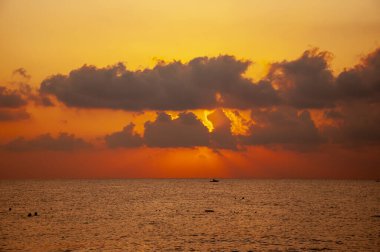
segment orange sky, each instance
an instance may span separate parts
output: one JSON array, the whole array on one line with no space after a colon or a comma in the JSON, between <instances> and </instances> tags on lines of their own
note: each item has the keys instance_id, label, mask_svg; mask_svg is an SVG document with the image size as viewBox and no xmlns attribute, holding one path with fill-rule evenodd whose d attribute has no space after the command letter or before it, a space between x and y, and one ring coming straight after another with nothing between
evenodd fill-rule
<instances>
[{"instance_id":1,"label":"orange sky","mask_svg":"<svg viewBox=\"0 0 380 252\"><path fill-rule=\"evenodd\" d=\"M380 42L380 4L377 0L317 1L290 0L278 1L219 0L201 1L152 1L94 1L2 0L0 5L0 87L7 88L0 92L0 178L147 177L212 177L309 178L380 178L379 131L370 123L379 121L379 96L366 91L358 98L354 98L346 86L339 87L341 82L348 83L342 74L348 69L354 69L366 83L360 84L377 92L379 83L373 76L380 76L378 63L363 61L371 52L375 55ZM121 61L141 84L145 81L138 70L148 69L148 79L156 76L152 69L160 65L164 68L176 60L182 62L172 77L157 86L176 77L193 87L191 81L197 73L189 64L194 58L208 56L203 64L212 67L220 75L226 72L220 64L229 64L227 70L245 61L252 62L242 73L231 73L241 85L258 85L260 80L279 84L303 85L304 76L298 77L304 68L300 67L304 51L317 47L333 54L332 59L322 58L328 63L326 69L318 69L318 55L310 55L310 64L305 66L322 72L306 82L327 83L338 90L330 101L323 95L310 98L313 103L323 101L324 105L299 105L297 99L304 102L306 87L293 91L274 88L286 102L279 104L274 102L269 105L253 105L244 101L244 109L240 103L248 91L233 93L237 88L221 88L215 90L216 102L223 112L217 116L216 107L199 106L182 109L140 108L134 110L106 105L81 107L71 104L52 91L48 96L55 106L44 106L38 103L45 94L39 92L42 82L57 74L63 74L68 80L62 87L81 84L68 76L70 71L85 72L81 67L86 64L96 66L96 72L105 71ZM180 137L186 127L181 115L184 110L195 114L193 123L202 122L194 132L201 132L206 127L209 144L196 143L184 146L177 142L168 147L153 144L144 136L148 121L159 130L178 131ZM33 141L43 134L50 134L55 140L63 131L90 144L90 148L66 150L52 150ZM122 131L130 123L134 124L133 133L144 143L130 147L112 148L106 137ZM7 144L20 137L26 139L22 150L9 150ZM13 91L25 100L26 104L8 105ZM158 124L157 111L171 115L169 124ZM82 100L98 98L102 105L108 97L91 96L82 93ZM358 119L355 113L364 114L371 108L373 117ZM322 140L308 138L314 129L320 133ZM217 57L221 55L234 55L233 63ZM31 92L22 92L21 84L32 87ZM275 67L284 77L270 75ZM196 93L189 101L193 102L205 93ZM341 113L345 116L327 117L329 112ZM345 134L341 136L335 132L335 127ZM9 114L16 115L18 119L8 119ZM120 78L123 72L115 74L114 79ZM368 138L362 131L372 133ZM189 70L194 75L187 79ZM260 100L266 93L254 98ZM217 79L216 86L224 81ZM362 63L363 68L353 68ZM108 104L117 104L115 99ZM305 141L314 141L312 146ZM262 98L264 103L270 98Z\"/></svg>"}]
</instances>

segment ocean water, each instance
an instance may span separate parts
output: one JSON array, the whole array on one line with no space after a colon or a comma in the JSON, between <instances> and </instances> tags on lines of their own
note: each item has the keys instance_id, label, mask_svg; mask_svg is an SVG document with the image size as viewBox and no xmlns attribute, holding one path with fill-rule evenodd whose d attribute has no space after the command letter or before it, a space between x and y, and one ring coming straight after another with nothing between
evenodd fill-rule
<instances>
[{"instance_id":1,"label":"ocean water","mask_svg":"<svg viewBox=\"0 0 380 252\"><path fill-rule=\"evenodd\" d=\"M224 179L217 183L211 183L205 179L133 179L129 180L52 180L0 181L0 251L209 251L380 251L380 183L373 181L265 180L240 180ZM38 216L27 217L28 213L38 212Z\"/></svg>"}]
</instances>

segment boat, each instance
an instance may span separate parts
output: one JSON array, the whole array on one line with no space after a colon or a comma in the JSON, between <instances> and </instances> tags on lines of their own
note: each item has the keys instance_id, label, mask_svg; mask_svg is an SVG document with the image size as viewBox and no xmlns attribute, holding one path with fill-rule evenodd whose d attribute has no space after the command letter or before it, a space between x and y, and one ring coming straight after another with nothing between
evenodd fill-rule
<instances>
[{"instance_id":1,"label":"boat","mask_svg":"<svg viewBox=\"0 0 380 252\"><path fill-rule=\"evenodd\" d=\"M212 179L212 180L209 181L211 182L218 182L220 181L216 179Z\"/></svg>"}]
</instances>

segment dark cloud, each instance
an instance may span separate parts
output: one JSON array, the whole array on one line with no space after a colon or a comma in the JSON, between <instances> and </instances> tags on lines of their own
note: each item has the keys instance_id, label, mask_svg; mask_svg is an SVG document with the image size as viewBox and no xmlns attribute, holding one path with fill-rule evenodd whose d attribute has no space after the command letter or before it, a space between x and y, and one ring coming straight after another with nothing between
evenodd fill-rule
<instances>
[{"instance_id":1,"label":"dark cloud","mask_svg":"<svg viewBox=\"0 0 380 252\"><path fill-rule=\"evenodd\" d=\"M237 150L237 138L232 134L231 129L232 123L231 121L220 108L216 110L212 114L208 115L208 119L212 122L214 129L211 133L211 147L217 149L226 149Z\"/></svg>"},{"instance_id":2,"label":"dark cloud","mask_svg":"<svg viewBox=\"0 0 380 252\"><path fill-rule=\"evenodd\" d=\"M25 105L26 105L27 102L22 95L18 91L9 89L3 86L0 86L0 108L19 108Z\"/></svg>"},{"instance_id":3,"label":"dark cloud","mask_svg":"<svg viewBox=\"0 0 380 252\"><path fill-rule=\"evenodd\" d=\"M24 120L30 118L29 114L24 108L27 103L28 97L24 94L25 89L20 89L21 87L15 90L14 89L10 89L4 86L0 86L0 121L15 121Z\"/></svg>"},{"instance_id":4,"label":"dark cloud","mask_svg":"<svg viewBox=\"0 0 380 252\"><path fill-rule=\"evenodd\" d=\"M142 145L143 141L142 137L135 133L133 131L135 125L131 122L130 124L124 127L122 131L113 133L105 137L106 142L109 147L113 148L122 147L127 148L138 147Z\"/></svg>"},{"instance_id":5,"label":"dark cloud","mask_svg":"<svg viewBox=\"0 0 380 252\"><path fill-rule=\"evenodd\" d=\"M278 90L279 95L282 99L282 102L297 108L313 108L334 107L341 102L353 102L364 99L370 102L380 102L380 47L362 59L361 63L352 68L343 70L336 78L333 75L328 63L332 56L327 52L321 52L316 49L307 51L299 58L295 60L272 64L270 71L267 77Z\"/></svg>"},{"instance_id":6,"label":"dark cloud","mask_svg":"<svg viewBox=\"0 0 380 252\"><path fill-rule=\"evenodd\" d=\"M171 116L161 111L154 122L146 122L145 125L144 139L147 146L154 147L186 147L205 146L209 146L209 134L208 129L204 126L200 120L198 120L194 114L190 112L184 112L179 114L178 118L172 120Z\"/></svg>"},{"instance_id":7,"label":"dark cloud","mask_svg":"<svg viewBox=\"0 0 380 252\"><path fill-rule=\"evenodd\" d=\"M332 119L334 120L339 119L343 119L344 117L340 111L332 109L333 110L328 110L324 111L324 117L327 119Z\"/></svg>"},{"instance_id":8,"label":"dark cloud","mask_svg":"<svg viewBox=\"0 0 380 252\"><path fill-rule=\"evenodd\" d=\"M307 146L316 146L325 141L350 145L365 143L380 143L379 130L380 118L380 48L364 57L361 63L334 76L329 64L331 57L330 53L313 49L304 52L300 57L294 60L273 63L267 76L256 82L243 76L251 62L239 60L231 56L207 57L196 58L185 64L177 61L166 64L161 62L153 68L140 71L128 71L122 63L102 69L86 65L65 75L55 75L44 80L40 87L40 96L46 98L46 105L52 104L48 96L53 96L68 106L84 108L101 108L120 109L140 112L144 110L164 111L168 110L183 111L195 109L218 109L208 117L214 123L214 132L208 132L206 127L191 112L180 113L178 118L174 119L164 112L159 113L156 121L145 123L145 132L143 138L133 132L133 125L126 126L122 131L106 136L106 141L109 147L132 147L144 145L155 147L182 147L205 146L216 149L226 149L237 150L245 145L281 146L301 149ZM253 123L249 136L236 136L231 133L231 120L219 108L251 109ZM311 118L309 111L318 111L332 124L318 129ZM0 100L12 99L17 101L17 93L0 90Z\"/></svg>"},{"instance_id":9,"label":"dark cloud","mask_svg":"<svg viewBox=\"0 0 380 252\"><path fill-rule=\"evenodd\" d=\"M83 149L91 147L91 145L80 138L76 138L73 134L61 133L56 139L49 134L41 135L33 139L29 140L21 137L14 140L10 142L3 146L3 149L11 151L32 151L36 150L65 151L69 151L79 149Z\"/></svg>"},{"instance_id":10,"label":"dark cloud","mask_svg":"<svg viewBox=\"0 0 380 252\"><path fill-rule=\"evenodd\" d=\"M339 109L339 111L334 111L333 115L331 112L327 113L329 119L333 120L334 124L323 127L324 134L329 138L332 143L336 143L351 147L372 144L380 145L380 103L373 103L357 102L355 103L343 104Z\"/></svg>"},{"instance_id":11,"label":"dark cloud","mask_svg":"<svg viewBox=\"0 0 380 252\"><path fill-rule=\"evenodd\" d=\"M380 144L380 53L380 48L379 48L362 59L361 63L350 69L345 70L339 74L336 80L336 88L339 95L336 110L325 112L325 117L333 121L333 125L330 125L323 128L324 133L329 138L331 142L353 147L371 144Z\"/></svg>"},{"instance_id":12,"label":"dark cloud","mask_svg":"<svg viewBox=\"0 0 380 252\"><path fill-rule=\"evenodd\" d=\"M251 62L239 60L231 56L222 56L209 58L205 57L196 58L185 64L177 61L166 64L161 62L152 69L146 69L142 71L129 71L122 63L104 68L98 68L86 65L78 69L71 71L69 75L55 75L44 80L40 87L40 94L52 95L68 106L87 108L101 108L120 109L133 111L150 110L156 110L160 111L171 110L181 111L195 109L212 109L220 107L226 108L247 109L261 107L284 106L291 106L298 109L313 109L332 108L342 101L352 101L365 98L372 101L378 101L380 96L380 48L374 51L364 58L360 64L350 69L344 70L335 78L328 63L332 57L330 53L316 49L312 49L304 52L299 58L289 61L276 62L271 65L268 75L260 81L255 82L243 76Z\"/></svg>"},{"instance_id":13,"label":"dark cloud","mask_svg":"<svg viewBox=\"0 0 380 252\"><path fill-rule=\"evenodd\" d=\"M50 94L56 96L58 100L69 106L87 108L105 108L131 110L181 110L222 107L239 108L248 108L258 106L269 106L278 103L277 94L268 81L262 81L255 83L242 76L251 62L237 60L231 56L220 56L213 58L202 57L193 59L188 63L174 62L167 64L160 63L152 69L146 69L142 71L128 71L122 63L106 68L97 68L93 66L84 66L70 72L69 76L61 75L56 75L44 80L39 88L42 94Z\"/></svg>"},{"instance_id":14,"label":"dark cloud","mask_svg":"<svg viewBox=\"0 0 380 252\"><path fill-rule=\"evenodd\" d=\"M18 96L18 98L23 100L23 104L21 105L25 105L28 101L33 101L35 105L42 106L52 106L54 105L51 99L46 95L39 92L28 83L28 82L31 77L27 72L25 68L18 68L13 71L13 75L17 75L22 77L25 80L19 81L13 81L9 83L13 86L14 91L11 91L13 94Z\"/></svg>"},{"instance_id":15,"label":"dark cloud","mask_svg":"<svg viewBox=\"0 0 380 252\"><path fill-rule=\"evenodd\" d=\"M26 79L30 79L31 77L32 76L28 74L25 68L17 68L19 69L15 69L13 72L13 75L18 75Z\"/></svg>"},{"instance_id":16,"label":"dark cloud","mask_svg":"<svg viewBox=\"0 0 380 252\"><path fill-rule=\"evenodd\" d=\"M277 88L280 96L285 104L298 108L314 108L333 107L336 96L334 85L334 77L328 65L328 61L331 56L328 52L321 52L316 49L311 50L305 51L301 57L292 61L284 61L280 63L276 63L272 64L268 77Z\"/></svg>"},{"instance_id":17,"label":"dark cloud","mask_svg":"<svg viewBox=\"0 0 380 252\"><path fill-rule=\"evenodd\" d=\"M30 97L29 98L34 101L35 104L40 106L49 107L54 106L54 104L52 100L46 95L30 95Z\"/></svg>"},{"instance_id":18,"label":"dark cloud","mask_svg":"<svg viewBox=\"0 0 380 252\"><path fill-rule=\"evenodd\" d=\"M311 118L310 114L307 110L299 112L295 109L287 107L279 107L275 109L253 110L251 116L255 124L251 126L250 135L242 138L244 143L248 145L282 145L291 148L303 148L321 143L323 139Z\"/></svg>"},{"instance_id":19,"label":"dark cloud","mask_svg":"<svg viewBox=\"0 0 380 252\"><path fill-rule=\"evenodd\" d=\"M162 112L158 113L155 121L145 123L145 128L144 137L141 137L137 134L133 132L134 124L132 123L126 126L122 131L113 133L105 137L107 145L112 148L120 147L129 148L145 145L152 147L189 147L206 146L215 149L226 149L237 150L237 137L232 135L231 128L231 122L221 109L218 109L207 117L213 124L214 130L210 133L200 120L191 112L185 112L181 113L174 119L166 113Z\"/></svg>"},{"instance_id":20,"label":"dark cloud","mask_svg":"<svg viewBox=\"0 0 380 252\"><path fill-rule=\"evenodd\" d=\"M372 102L380 102L380 48L365 57L360 64L351 69L345 70L341 73L339 75L336 80L338 93L339 93L339 98L346 101L348 100L350 101L360 99L364 99L368 100Z\"/></svg>"},{"instance_id":21,"label":"dark cloud","mask_svg":"<svg viewBox=\"0 0 380 252\"><path fill-rule=\"evenodd\" d=\"M3 121L16 121L28 119L30 118L30 114L23 109L0 109L0 122Z\"/></svg>"},{"instance_id":22,"label":"dark cloud","mask_svg":"<svg viewBox=\"0 0 380 252\"><path fill-rule=\"evenodd\" d=\"M258 109L252 111L252 119L256 122L250 129L250 133L248 136L234 135L231 130L232 122L220 108L216 110L207 117L213 124L214 128L211 133L194 114L190 112L185 112L181 113L174 120L169 114L160 111L153 122L149 121L145 123L145 130L143 138L133 132L134 125L130 124L124 128L121 132L116 132L105 137L108 146L112 148L119 147L129 148L144 145L151 147L169 148L172 147L190 147L205 146L217 150L222 149L237 150L244 149L244 145L284 146L291 149L304 150L318 144L322 143L324 140L312 120L308 111L302 111L298 112L296 109L288 107L282 107L273 109Z\"/></svg>"}]
</instances>

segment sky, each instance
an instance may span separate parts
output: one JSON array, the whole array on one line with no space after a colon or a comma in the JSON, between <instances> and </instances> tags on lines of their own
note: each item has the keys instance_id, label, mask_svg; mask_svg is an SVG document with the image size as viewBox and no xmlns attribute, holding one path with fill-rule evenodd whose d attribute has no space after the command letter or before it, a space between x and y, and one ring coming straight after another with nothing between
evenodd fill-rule
<instances>
[{"instance_id":1,"label":"sky","mask_svg":"<svg viewBox=\"0 0 380 252\"><path fill-rule=\"evenodd\" d=\"M284 178L378 179L380 174L380 4L378 0L314 1L293 0L269 1L242 0L178 1L171 0L117 1L96 1L0 0L0 179L48 178Z\"/></svg>"}]
</instances>

